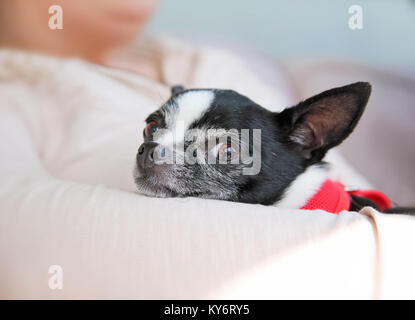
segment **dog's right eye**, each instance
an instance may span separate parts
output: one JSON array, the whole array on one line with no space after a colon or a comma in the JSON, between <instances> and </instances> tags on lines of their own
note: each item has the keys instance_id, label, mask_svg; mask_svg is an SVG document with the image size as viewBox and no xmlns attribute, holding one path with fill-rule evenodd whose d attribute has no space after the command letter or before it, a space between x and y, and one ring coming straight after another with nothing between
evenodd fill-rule
<instances>
[{"instance_id":1,"label":"dog's right eye","mask_svg":"<svg viewBox=\"0 0 415 320\"><path fill-rule=\"evenodd\" d=\"M155 121L152 121L148 122L144 130L144 135L147 137L153 134L160 129L160 128L157 122Z\"/></svg>"},{"instance_id":2,"label":"dog's right eye","mask_svg":"<svg viewBox=\"0 0 415 320\"><path fill-rule=\"evenodd\" d=\"M219 160L224 161L225 159L229 161L231 161L232 157L234 157L237 153L237 151L229 144L224 144L220 146L218 150L218 154L217 155Z\"/></svg>"}]
</instances>

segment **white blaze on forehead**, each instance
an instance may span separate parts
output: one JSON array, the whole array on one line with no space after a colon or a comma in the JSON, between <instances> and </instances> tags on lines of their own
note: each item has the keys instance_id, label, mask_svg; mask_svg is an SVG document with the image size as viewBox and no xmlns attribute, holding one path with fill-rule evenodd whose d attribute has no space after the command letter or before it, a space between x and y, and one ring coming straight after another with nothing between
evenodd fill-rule
<instances>
[{"instance_id":1,"label":"white blaze on forehead","mask_svg":"<svg viewBox=\"0 0 415 320\"><path fill-rule=\"evenodd\" d=\"M196 91L190 91L182 94L177 97L176 102L178 106L177 112L174 119L175 122L182 121L185 129L188 129L191 124L196 120L199 119L210 106L214 98L214 92L210 90L198 90Z\"/></svg>"},{"instance_id":2,"label":"white blaze on forehead","mask_svg":"<svg viewBox=\"0 0 415 320\"><path fill-rule=\"evenodd\" d=\"M193 91L186 92L178 96L175 100L176 105L169 110L168 119L166 116L167 128L164 132L160 132L161 134L159 138L154 140L157 142L167 147L173 147L174 136L178 140L194 121L200 118L211 105L215 96L213 90L199 90Z\"/></svg>"}]
</instances>

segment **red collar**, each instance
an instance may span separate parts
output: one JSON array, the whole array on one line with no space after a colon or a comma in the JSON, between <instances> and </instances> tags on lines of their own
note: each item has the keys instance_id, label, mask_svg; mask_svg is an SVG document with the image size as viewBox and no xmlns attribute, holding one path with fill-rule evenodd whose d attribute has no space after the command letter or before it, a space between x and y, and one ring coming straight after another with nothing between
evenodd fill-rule
<instances>
[{"instance_id":1,"label":"red collar","mask_svg":"<svg viewBox=\"0 0 415 320\"><path fill-rule=\"evenodd\" d=\"M386 195L376 190L360 190L347 192L343 184L339 182L328 179L323 182L323 183L317 193L311 198L307 202L301 209L312 210L320 209L336 214L344 210L350 210L350 195L360 196L371 200L376 203L381 211L390 208L391 205L389 200Z\"/></svg>"}]
</instances>

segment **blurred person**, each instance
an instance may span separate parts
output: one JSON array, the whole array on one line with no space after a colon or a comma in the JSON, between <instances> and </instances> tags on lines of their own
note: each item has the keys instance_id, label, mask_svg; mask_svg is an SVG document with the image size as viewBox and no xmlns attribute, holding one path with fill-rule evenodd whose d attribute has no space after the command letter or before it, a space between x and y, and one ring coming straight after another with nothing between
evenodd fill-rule
<instances>
[{"instance_id":1,"label":"blurred person","mask_svg":"<svg viewBox=\"0 0 415 320\"><path fill-rule=\"evenodd\" d=\"M66 57L79 57L96 63L109 64L112 56L127 45L142 32L148 20L156 7L157 0L91 0L87 1L79 0L66 1L62 0L40 0L36 1L12 0L3 0L0 4L0 46L9 47ZM50 18L49 7L59 5L63 10L63 30L50 30L48 23ZM150 62L135 61L134 69L156 77L154 67Z\"/></svg>"}]
</instances>

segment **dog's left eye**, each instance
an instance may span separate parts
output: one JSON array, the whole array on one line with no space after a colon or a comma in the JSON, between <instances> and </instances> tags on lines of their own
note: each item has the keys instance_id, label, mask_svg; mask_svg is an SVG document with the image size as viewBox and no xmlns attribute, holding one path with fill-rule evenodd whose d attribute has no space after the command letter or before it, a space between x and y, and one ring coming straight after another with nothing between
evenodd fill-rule
<instances>
[{"instance_id":1,"label":"dog's left eye","mask_svg":"<svg viewBox=\"0 0 415 320\"><path fill-rule=\"evenodd\" d=\"M156 121L149 121L146 126L144 130L144 135L147 137L153 134L160 129L160 127Z\"/></svg>"}]
</instances>

